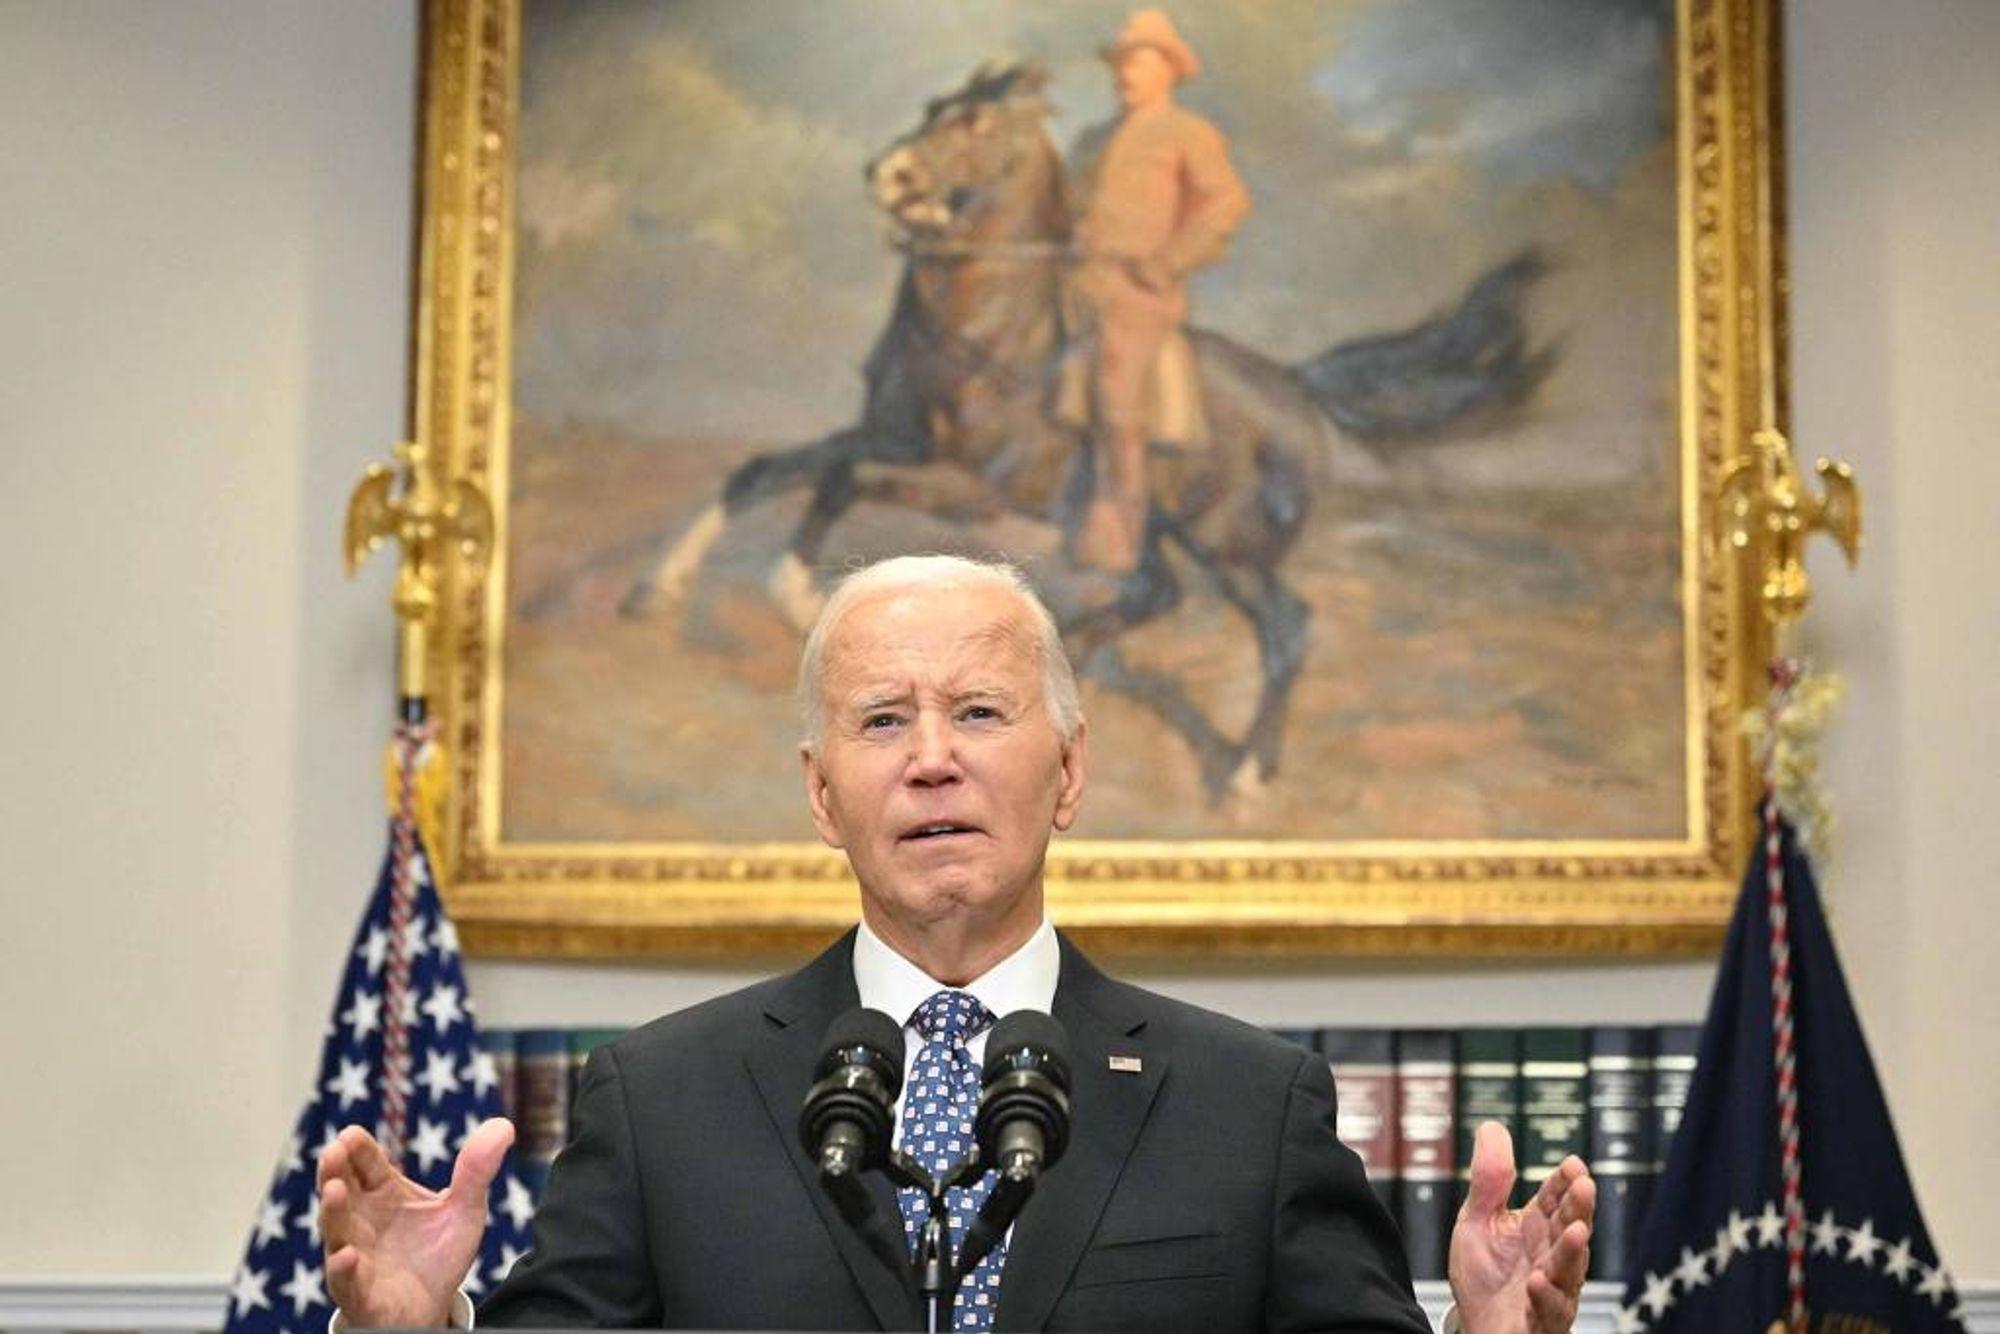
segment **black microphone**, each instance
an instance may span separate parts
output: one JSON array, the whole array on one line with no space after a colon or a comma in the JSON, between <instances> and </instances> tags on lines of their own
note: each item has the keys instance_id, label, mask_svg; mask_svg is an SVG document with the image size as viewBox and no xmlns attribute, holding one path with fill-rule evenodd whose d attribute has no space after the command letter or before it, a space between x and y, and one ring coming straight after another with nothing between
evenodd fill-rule
<instances>
[{"instance_id":1,"label":"black microphone","mask_svg":"<svg viewBox=\"0 0 2000 1334\"><path fill-rule=\"evenodd\" d=\"M837 1017L828 1028L814 1073L815 1081L800 1110L799 1131L806 1153L818 1163L822 1180L831 1187L886 1162L892 1137L892 1108L902 1086L905 1044L902 1028L892 1017L878 1010L856 1007Z\"/></svg>"},{"instance_id":2,"label":"black microphone","mask_svg":"<svg viewBox=\"0 0 2000 1334\"><path fill-rule=\"evenodd\" d=\"M1058 1021L1039 1011L1018 1010L1000 1019L989 1034L983 1065L983 1090L974 1121L982 1164L999 1172L1002 1180L1029 1184L1060 1159L1068 1141L1070 1124L1070 1068L1066 1036Z\"/></svg>"}]
</instances>

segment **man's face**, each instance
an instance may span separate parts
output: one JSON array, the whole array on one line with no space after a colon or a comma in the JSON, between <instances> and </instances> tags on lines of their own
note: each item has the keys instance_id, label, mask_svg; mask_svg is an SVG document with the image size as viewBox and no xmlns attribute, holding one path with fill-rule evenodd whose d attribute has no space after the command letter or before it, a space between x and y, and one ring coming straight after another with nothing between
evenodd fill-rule
<instances>
[{"instance_id":1,"label":"man's face","mask_svg":"<svg viewBox=\"0 0 2000 1334\"><path fill-rule=\"evenodd\" d=\"M848 855L861 887L865 919L892 947L921 962L934 942L955 951L961 942L1013 948L1041 921L1043 861L1051 832L1072 825L1084 785L1083 729L1066 745L1058 735L1046 704L1035 634L1027 609L1011 589L974 587L888 590L857 602L834 628L824 651L822 734L804 757L808 798L821 838Z\"/></svg>"},{"instance_id":2,"label":"man's face","mask_svg":"<svg viewBox=\"0 0 2000 1334\"><path fill-rule=\"evenodd\" d=\"M1171 61L1158 49L1148 46L1128 48L1117 56L1114 66L1114 76L1122 104L1128 110L1155 105L1169 100L1177 79L1177 73Z\"/></svg>"}]
</instances>

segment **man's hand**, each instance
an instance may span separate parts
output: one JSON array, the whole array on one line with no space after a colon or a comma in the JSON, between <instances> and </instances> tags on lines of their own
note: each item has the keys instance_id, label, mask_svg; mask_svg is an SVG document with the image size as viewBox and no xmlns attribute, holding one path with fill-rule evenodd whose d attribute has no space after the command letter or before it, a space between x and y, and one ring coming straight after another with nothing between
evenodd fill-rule
<instances>
[{"instance_id":1,"label":"man's hand","mask_svg":"<svg viewBox=\"0 0 2000 1334\"><path fill-rule=\"evenodd\" d=\"M436 1193L415 1183L398 1170L367 1130L350 1125L320 1154L317 1177L326 1275L331 1295L350 1325L369 1328L441 1327L447 1323L454 1296L479 1250L485 1227L487 1192L514 1137L514 1127L503 1118L492 1118L469 1134L459 1153L448 1189Z\"/></svg>"},{"instance_id":2,"label":"man's hand","mask_svg":"<svg viewBox=\"0 0 2000 1334\"><path fill-rule=\"evenodd\" d=\"M1478 1126L1467 1201L1459 1212L1450 1243L1449 1279L1466 1334L1555 1334L1571 1330L1588 1264L1588 1247L1595 1204L1595 1185L1584 1163L1573 1155L1564 1160L1521 1211L1505 1207L1516 1177L1511 1138L1501 1124L1489 1121Z\"/></svg>"}]
</instances>

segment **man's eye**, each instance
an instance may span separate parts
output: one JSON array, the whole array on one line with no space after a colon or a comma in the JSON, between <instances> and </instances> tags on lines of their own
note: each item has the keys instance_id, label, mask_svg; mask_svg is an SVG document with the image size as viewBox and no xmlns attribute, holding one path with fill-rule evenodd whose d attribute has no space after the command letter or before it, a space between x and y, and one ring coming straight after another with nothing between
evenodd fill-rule
<instances>
[{"instance_id":1,"label":"man's eye","mask_svg":"<svg viewBox=\"0 0 2000 1334\"><path fill-rule=\"evenodd\" d=\"M895 726L900 720L900 716L892 713L872 713L864 716L861 725L862 731L876 731Z\"/></svg>"},{"instance_id":2,"label":"man's eye","mask_svg":"<svg viewBox=\"0 0 2000 1334\"><path fill-rule=\"evenodd\" d=\"M985 704L974 704L966 707L962 712L961 717L967 721L990 721L999 719L1001 715L999 710L993 706Z\"/></svg>"}]
</instances>

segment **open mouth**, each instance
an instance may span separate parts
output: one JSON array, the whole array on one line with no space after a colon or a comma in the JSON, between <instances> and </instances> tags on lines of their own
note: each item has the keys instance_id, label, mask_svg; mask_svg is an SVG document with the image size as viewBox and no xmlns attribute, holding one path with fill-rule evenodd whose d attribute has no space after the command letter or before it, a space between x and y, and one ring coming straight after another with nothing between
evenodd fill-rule
<instances>
[{"instance_id":1,"label":"open mouth","mask_svg":"<svg viewBox=\"0 0 2000 1334\"><path fill-rule=\"evenodd\" d=\"M902 842L914 843L948 841L960 837L980 832L975 826L951 821L932 821L912 827L902 835Z\"/></svg>"}]
</instances>

